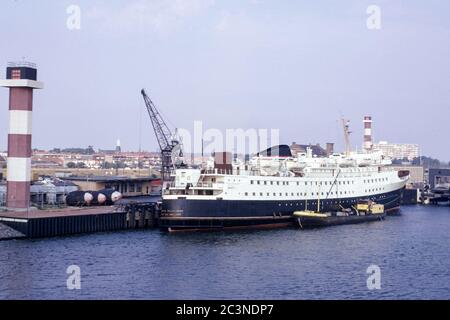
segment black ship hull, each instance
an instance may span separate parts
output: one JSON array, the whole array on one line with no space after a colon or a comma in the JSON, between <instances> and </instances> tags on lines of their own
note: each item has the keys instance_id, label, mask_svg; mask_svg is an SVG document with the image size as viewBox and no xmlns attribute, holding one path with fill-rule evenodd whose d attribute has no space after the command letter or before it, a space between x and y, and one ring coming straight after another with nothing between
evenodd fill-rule
<instances>
[{"instance_id":1,"label":"black ship hull","mask_svg":"<svg viewBox=\"0 0 450 320\"><path fill-rule=\"evenodd\" d=\"M159 227L171 231L194 230L211 230L250 228L268 228L294 225L298 222L293 216L294 211L311 210L316 210L318 199L307 200L237 200L197 200L181 197L177 199L163 199L161 215L159 221ZM403 190L404 188L387 193L378 194L368 197L359 197L340 199L320 199L320 212L336 211L356 205L358 201L369 199L384 205L386 212L394 213L399 209Z\"/></svg>"}]
</instances>

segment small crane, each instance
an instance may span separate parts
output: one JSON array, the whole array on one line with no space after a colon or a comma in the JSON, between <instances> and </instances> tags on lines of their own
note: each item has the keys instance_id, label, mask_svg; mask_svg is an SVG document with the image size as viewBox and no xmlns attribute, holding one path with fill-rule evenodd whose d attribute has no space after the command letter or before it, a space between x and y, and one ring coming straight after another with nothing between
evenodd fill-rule
<instances>
[{"instance_id":1,"label":"small crane","mask_svg":"<svg viewBox=\"0 0 450 320\"><path fill-rule=\"evenodd\" d=\"M144 99L147 110L160 148L162 165L161 176L164 187L164 182L170 181L170 176L174 169L185 166L183 160L183 156L182 145L179 138L177 136L177 130L175 130L175 134L173 134L162 117L160 113L150 98L142 88L141 93Z\"/></svg>"}]
</instances>

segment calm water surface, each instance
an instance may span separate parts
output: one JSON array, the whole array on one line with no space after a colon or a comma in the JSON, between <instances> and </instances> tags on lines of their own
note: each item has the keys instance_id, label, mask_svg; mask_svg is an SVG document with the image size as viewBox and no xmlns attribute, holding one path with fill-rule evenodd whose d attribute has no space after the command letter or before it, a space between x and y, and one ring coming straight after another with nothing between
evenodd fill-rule
<instances>
[{"instance_id":1,"label":"calm water surface","mask_svg":"<svg viewBox=\"0 0 450 320\"><path fill-rule=\"evenodd\" d=\"M279 230L223 233L169 234L154 230L87 235L53 239L0 242L0 299L236 299L339 299L343 298L360 299L450 299L450 208L412 206L402 208L402 215L379 222L302 231L294 228ZM66 286L66 268L74 264L81 267L82 290L69 291ZM381 290L371 291L367 289L366 282L368 265L377 264L381 269Z\"/></svg>"}]
</instances>

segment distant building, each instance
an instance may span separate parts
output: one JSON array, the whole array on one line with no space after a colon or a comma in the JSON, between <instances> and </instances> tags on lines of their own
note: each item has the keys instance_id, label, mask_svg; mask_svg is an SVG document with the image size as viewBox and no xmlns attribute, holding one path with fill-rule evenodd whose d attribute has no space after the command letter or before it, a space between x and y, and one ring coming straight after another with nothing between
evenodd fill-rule
<instances>
[{"instance_id":1,"label":"distant building","mask_svg":"<svg viewBox=\"0 0 450 320\"><path fill-rule=\"evenodd\" d=\"M296 156L297 154L306 153L308 147L312 149L312 154L319 157L323 157L327 156L327 150L326 150L319 145L321 144L311 145L304 145L298 144L294 141L290 147L293 156ZM331 149L331 146L328 146L329 149Z\"/></svg>"},{"instance_id":2,"label":"distant building","mask_svg":"<svg viewBox=\"0 0 450 320\"><path fill-rule=\"evenodd\" d=\"M430 168L428 171L428 176L429 182L431 189L433 189L437 187L443 187L450 188L450 168L444 169L438 169Z\"/></svg>"},{"instance_id":3,"label":"distant building","mask_svg":"<svg viewBox=\"0 0 450 320\"><path fill-rule=\"evenodd\" d=\"M98 153L103 154L109 155L113 155L117 153L118 153L117 148L113 150L111 149L100 149L99 148Z\"/></svg>"},{"instance_id":4,"label":"distant building","mask_svg":"<svg viewBox=\"0 0 450 320\"><path fill-rule=\"evenodd\" d=\"M424 168L423 166L405 165L393 165L395 166L391 166L396 170L408 170L410 173L410 178L408 182L408 184L410 184L414 185L418 187L421 187L425 180L425 175Z\"/></svg>"},{"instance_id":5,"label":"distant building","mask_svg":"<svg viewBox=\"0 0 450 320\"><path fill-rule=\"evenodd\" d=\"M61 154L51 153L46 151L38 150L33 150L32 159L32 167L39 168L45 168L62 167L64 164L64 160L62 155Z\"/></svg>"},{"instance_id":6,"label":"distant building","mask_svg":"<svg viewBox=\"0 0 450 320\"><path fill-rule=\"evenodd\" d=\"M326 151L327 155L332 155L334 152L334 143L327 143L326 146Z\"/></svg>"},{"instance_id":7,"label":"distant building","mask_svg":"<svg viewBox=\"0 0 450 320\"><path fill-rule=\"evenodd\" d=\"M6 166L6 158L1 155L0 156L0 169L5 168Z\"/></svg>"},{"instance_id":8,"label":"distant building","mask_svg":"<svg viewBox=\"0 0 450 320\"><path fill-rule=\"evenodd\" d=\"M116 149L115 148L116 153L121 153L121 144L120 140L117 140Z\"/></svg>"},{"instance_id":9,"label":"distant building","mask_svg":"<svg viewBox=\"0 0 450 320\"><path fill-rule=\"evenodd\" d=\"M381 141L377 144L373 144L373 151L381 151L384 156L394 159L405 159L412 160L415 158L419 157L419 145L415 144L401 144L389 143L385 141Z\"/></svg>"},{"instance_id":10,"label":"distant building","mask_svg":"<svg viewBox=\"0 0 450 320\"><path fill-rule=\"evenodd\" d=\"M207 162L210 157L211 156L203 156L195 154L189 153L185 153L184 155L184 159L187 164L189 165L193 165L195 166L200 165ZM239 155L241 156L235 155L235 158L239 158L238 157L243 159L244 157L243 155ZM160 164L160 161L159 163L156 164Z\"/></svg>"}]
</instances>

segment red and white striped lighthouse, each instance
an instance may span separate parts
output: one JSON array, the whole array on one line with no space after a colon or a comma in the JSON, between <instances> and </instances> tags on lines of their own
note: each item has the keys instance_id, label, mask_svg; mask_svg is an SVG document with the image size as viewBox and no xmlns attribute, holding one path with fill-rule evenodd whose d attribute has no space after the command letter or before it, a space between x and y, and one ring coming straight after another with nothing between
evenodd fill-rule
<instances>
[{"instance_id":1,"label":"red and white striped lighthouse","mask_svg":"<svg viewBox=\"0 0 450 320\"><path fill-rule=\"evenodd\" d=\"M371 151L373 147L372 128L372 117L370 116L365 116L364 119L364 149L366 152L370 152Z\"/></svg>"},{"instance_id":2,"label":"red and white striped lighthouse","mask_svg":"<svg viewBox=\"0 0 450 320\"><path fill-rule=\"evenodd\" d=\"M0 86L9 88L9 123L8 146L7 173L7 208L14 210L25 210L29 208L30 198L31 164L32 148L31 149L32 136L33 89L43 89L43 83L37 81L37 69L34 64L26 62L8 63L7 70L6 80L0 80Z\"/></svg>"}]
</instances>

